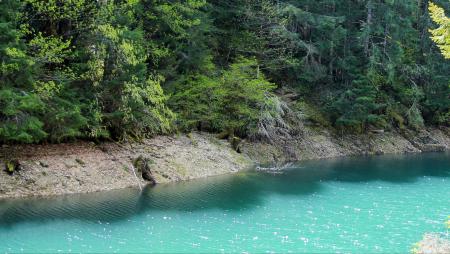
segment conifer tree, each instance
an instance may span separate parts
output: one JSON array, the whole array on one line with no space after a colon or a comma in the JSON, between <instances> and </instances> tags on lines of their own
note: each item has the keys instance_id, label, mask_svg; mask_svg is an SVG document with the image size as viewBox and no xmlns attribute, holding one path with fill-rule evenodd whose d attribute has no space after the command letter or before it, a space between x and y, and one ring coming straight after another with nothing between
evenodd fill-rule
<instances>
[{"instance_id":1,"label":"conifer tree","mask_svg":"<svg viewBox=\"0 0 450 254\"><path fill-rule=\"evenodd\" d=\"M430 30L432 37L433 41L438 45L442 52L445 58L450 59L450 19L445 14L444 9L438 6L433 3L430 3L429 8L430 14L434 22L440 26L435 29Z\"/></svg>"}]
</instances>

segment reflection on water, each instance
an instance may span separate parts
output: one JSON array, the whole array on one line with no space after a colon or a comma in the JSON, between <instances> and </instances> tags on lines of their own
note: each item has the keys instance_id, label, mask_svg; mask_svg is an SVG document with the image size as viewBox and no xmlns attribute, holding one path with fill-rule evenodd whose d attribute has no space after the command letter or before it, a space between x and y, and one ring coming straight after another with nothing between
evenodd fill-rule
<instances>
[{"instance_id":1,"label":"reflection on water","mask_svg":"<svg viewBox=\"0 0 450 254\"><path fill-rule=\"evenodd\" d=\"M264 197L271 194L302 196L320 192L324 183L332 181L339 182L358 183L376 181L383 181L400 184L413 182L422 176L439 177L450 177L450 154L424 154L420 155L369 157L364 157L301 162L291 168L284 170L282 174L274 174L251 171L228 176L223 176L175 184L159 185L153 188L147 187L141 192L135 189L129 189L99 193L71 195L47 198L11 199L0 200L0 227L11 227L18 223L31 221L44 223L50 220L61 219L77 219L89 221L106 221L111 222L121 220L152 210L196 211L209 209L236 210L248 209L260 205L264 201Z\"/></svg>"}]
</instances>

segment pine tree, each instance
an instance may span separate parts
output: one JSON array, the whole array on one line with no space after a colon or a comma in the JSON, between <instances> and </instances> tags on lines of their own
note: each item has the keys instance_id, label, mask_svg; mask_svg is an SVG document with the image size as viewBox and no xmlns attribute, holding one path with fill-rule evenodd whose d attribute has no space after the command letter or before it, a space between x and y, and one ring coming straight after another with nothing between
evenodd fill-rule
<instances>
[{"instance_id":1,"label":"pine tree","mask_svg":"<svg viewBox=\"0 0 450 254\"><path fill-rule=\"evenodd\" d=\"M33 77L35 62L27 54L27 48L23 38L23 31L19 28L21 13L23 6L20 2L13 0L0 1L0 60L1 64L0 69L0 142L23 142L28 143L37 142L45 138L47 134L43 129L43 123L39 118L43 112L44 105L38 96L32 93L33 85L34 82Z\"/></svg>"},{"instance_id":2,"label":"pine tree","mask_svg":"<svg viewBox=\"0 0 450 254\"><path fill-rule=\"evenodd\" d=\"M148 53L145 44L144 34L141 23L136 18L135 14L141 7L137 1L125 1L120 4L112 2L103 3L98 17L95 22L95 29L88 38L90 44L87 48L89 56L87 78L90 83L98 105L102 123L112 136L118 138L140 138L170 131L173 117L172 113L165 105L166 99L160 86L160 80L158 76L149 75L147 71L147 59Z\"/></svg>"}]
</instances>

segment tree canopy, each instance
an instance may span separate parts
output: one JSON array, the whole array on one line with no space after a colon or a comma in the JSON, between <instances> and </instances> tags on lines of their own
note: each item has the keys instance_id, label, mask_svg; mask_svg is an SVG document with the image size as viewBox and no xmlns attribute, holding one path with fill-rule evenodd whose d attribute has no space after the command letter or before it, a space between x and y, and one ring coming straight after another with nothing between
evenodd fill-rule
<instances>
[{"instance_id":1,"label":"tree canopy","mask_svg":"<svg viewBox=\"0 0 450 254\"><path fill-rule=\"evenodd\" d=\"M449 19L444 12L450 8L449 1L436 0L434 4L423 0L410 1L348 0L239 0L216 1L204 0L45 0L1 0L0 6L0 143L62 142L77 139L138 139L149 136L196 129L214 132L226 131L241 136L268 136L269 125L283 126L287 124L283 119L287 106L277 95L279 88L288 88L300 94L297 100L308 104L336 129L362 132L371 126L379 128L422 128L426 125L448 125L450 121L449 76L450 72L449 51Z\"/></svg>"}]
</instances>

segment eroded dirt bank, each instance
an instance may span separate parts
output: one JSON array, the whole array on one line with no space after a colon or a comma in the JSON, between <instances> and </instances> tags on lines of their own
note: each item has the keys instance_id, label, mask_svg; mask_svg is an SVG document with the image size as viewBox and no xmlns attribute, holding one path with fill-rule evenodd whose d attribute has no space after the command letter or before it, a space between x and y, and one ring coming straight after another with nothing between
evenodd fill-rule
<instances>
[{"instance_id":1,"label":"eroded dirt bank","mask_svg":"<svg viewBox=\"0 0 450 254\"><path fill-rule=\"evenodd\" d=\"M137 179L132 171L137 159L141 160L153 181L160 183L174 182L223 174L231 173L250 168L255 164L282 164L289 161L367 154L406 153L437 151L447 151L450 147L450 128L430 129L420 132L373 132L366 135L340 135L321 129L304 126L301 131L292 135L269 142L256 142L244 141L240 147L241 153L235 152L227 141L217 139L212 134L199 133L171 137L161 136L138 143L127 144L105 143L98 145L86 142L69 144L4 146L0 149L0 198L40 195L52 195L89 192L135 187L149 183L142 178L142 172L137 172ZM17 170L11 176L4 169L8 162L17 163Z\"/></svg>"},{"instance_id":2,"label":"eroded dirt bank","mask_svg":"<svg viewBox=\"0 0 450 254\"><path fill-rule=\"evenodd\" d=\"M106 143L99 145L92 143L83 142L72 144L48 145L26 145L6 147L1 148L0 163L2 169L0 173L0 198L39 195L50 195L91 192L139 186L138 180L143 185L149 183L142 178L142 172L137 172L137 179L132 171L137 158L143 158L151 172L151 176L156 183L162 183L179 181L230 173L251 167L252 163L248 158L234 151L226 141L215 139L211 134L193 134L188 136L170 137L161 136L146 140L142 143L124 144ZM10 175L3 170L7 161L18 161L19 170Z\"/></svg>"},{"instance_id":3,"label":"eroded dirt bank","mask_svg":"<svg viewBox=\"0 0 450 254\"><path fill-rule=\"evenodd\" d=\"M430 128L419 132L407 131L399 131L395 130L378 132L370 132L366 134L356 135L341 135L330 131L326 129L315 128L303 126L300 132L290 136L282 136L278 139L270 142L244 142L242 146L242 151L246 154L254 161L260 164L282 164L288 161L294 161L358 155L372 155L433 152L443 152L450 150L450 128L446 127L439 128Z\"/></svg>"}]
</instances>

